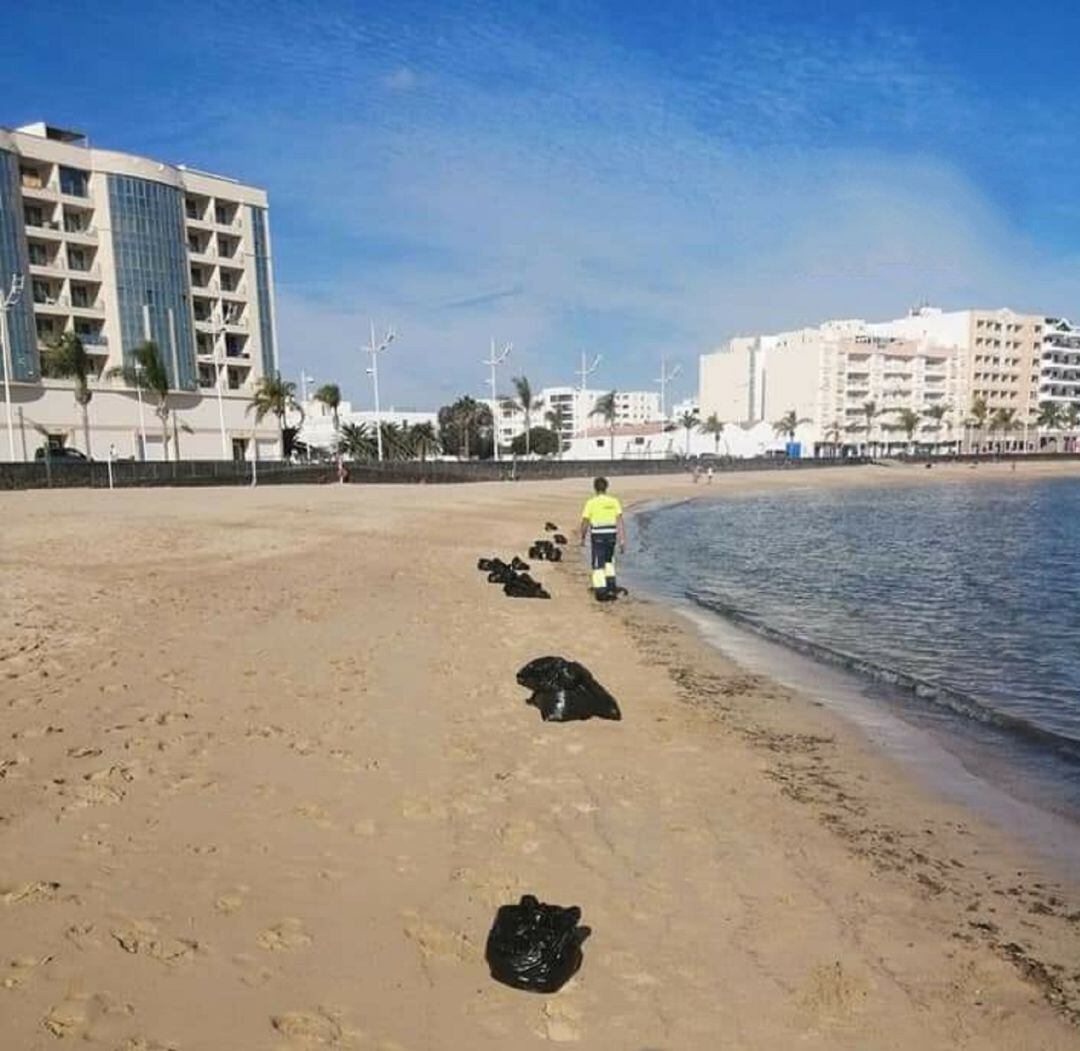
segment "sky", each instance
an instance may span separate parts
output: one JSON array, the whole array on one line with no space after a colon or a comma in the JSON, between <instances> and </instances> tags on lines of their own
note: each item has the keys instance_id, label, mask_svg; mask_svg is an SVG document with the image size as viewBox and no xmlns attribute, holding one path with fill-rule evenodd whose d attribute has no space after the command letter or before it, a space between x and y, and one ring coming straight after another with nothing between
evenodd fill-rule
<instances>
[{"instance_id":1,"label":"sky","mask_svg":"<svg viewBox=\"0 0 1080 1051\"><path fill-rule=\"evenodd\" d=\"M590 387L655 390L662 356L683 370L670 392L677 398L695 393L698 356L737 334L774 331L837 317L888 318L924 303L1080 314L1080 68L1068 57L1080 23L1073 5L937 2L619 2L294 2L36 0L7 9L0 28L0 126L40 120L85 131L94 144L235 176L269 191L282 371L337 384L361 408L372 403L364 346L371 321L398 334L379 366L383 406L434 408L464 393L485 394L489 341L514 344L499 386L522 373L537 387L573 383L582 351L602 357Z\"/></svg>"}]
</instances>

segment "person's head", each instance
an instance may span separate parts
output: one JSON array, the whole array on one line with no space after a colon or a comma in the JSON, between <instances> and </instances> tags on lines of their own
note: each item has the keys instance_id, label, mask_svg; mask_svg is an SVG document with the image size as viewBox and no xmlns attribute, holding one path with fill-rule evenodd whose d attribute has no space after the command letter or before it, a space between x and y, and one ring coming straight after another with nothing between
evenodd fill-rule
<instances>
[{"instance_id":1,"label":"person's head","mask_svg":"<svg viewBox=\"0 0 1080 1051\"><path fill-rule=\"evenodd\" d=\"M597 477L594 481L594 489L597 494L602 494L606 492L608 488L608 482L606 478L602 477Z\"/></svg>"}]
</instances>

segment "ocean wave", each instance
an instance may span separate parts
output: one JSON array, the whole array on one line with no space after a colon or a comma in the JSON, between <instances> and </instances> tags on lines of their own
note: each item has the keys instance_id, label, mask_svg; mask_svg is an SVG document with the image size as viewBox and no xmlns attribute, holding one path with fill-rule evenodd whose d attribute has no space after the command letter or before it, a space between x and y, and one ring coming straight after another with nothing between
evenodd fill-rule
<instances>
[{"instance_id":1,"label":"ocean wave","mask_svg":"<svg viewBox=\"0 0 1080 1051\"><path fill-rule=\"evenodd\" d=\"M1041 727L1021 717L1003 711L972 695L914 675L897 668L808 639L798 634L775 627L760 618L718 598L688 590L683 593L689 601L763 637L817 661L863 677L875 683L887 686L924 702L1038 745L1073 763L1080 764L1080 740Z\"/></svg>"}]
</instances>

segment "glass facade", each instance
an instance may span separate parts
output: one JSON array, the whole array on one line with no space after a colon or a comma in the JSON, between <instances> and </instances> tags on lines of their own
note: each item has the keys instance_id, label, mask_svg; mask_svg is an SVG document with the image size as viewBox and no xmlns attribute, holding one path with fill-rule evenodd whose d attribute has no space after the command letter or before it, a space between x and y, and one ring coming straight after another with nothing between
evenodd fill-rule
<instances>
[{"instance_id":1,"label":"glass facade","mask_svg":"<svg viewBox=\"0 0 1080 1051\"><path fill-rule=\"evenodd\" d=\"M9 151L0 149L0 293L5 295L10 291L13 274L21 274L26 282L22 297L8 311L8 324L11 341L12 378L18 380L33 380L39 376L36 333L33 313L28 254L24 235L18 157ZM3 369L3 356L0 354L0 377Z\"/></svg>"},{"instance_id":2,"label":"glass facade","mask_svg":"<svg viewBox=\"0 0 1080 1051\"><path fill-rule=\"evenodd\" d=\"M259 331L262 350L262 362L264 374L271 377L276 371L276 356L273 332L269 256L269 240L266 221L266 209L255 206L249 206L253 237L254 257L259 317Z\"/></svg>"},{"instance_id":3,"label":"glass facade","mask_svg":"<svg viewBox=\"0 0 1080 1051\"><path fill-rule=\"evenodd\" d=\"M173 389L196 390L197 374L182 191L174 187L143 179L110 174L107 178L124 360L130 361L132 350L146 338L147 314L149 318L149 335L162 353Z\"/></svg>"}]
</instances>

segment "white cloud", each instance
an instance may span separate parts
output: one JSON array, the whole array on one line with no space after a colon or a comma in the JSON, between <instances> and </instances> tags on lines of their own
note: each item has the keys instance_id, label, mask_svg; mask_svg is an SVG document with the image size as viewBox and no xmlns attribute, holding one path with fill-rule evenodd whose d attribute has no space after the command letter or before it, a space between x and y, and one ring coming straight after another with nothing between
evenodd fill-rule
<instances>
[{"instance_id":1,"label":"white cloud","mask_svg":"<svg viewBox=\"0 0 1080 1051\"><path fill-rule=\"evenodd\" d=\"M383 86L391 90L403 92L408 91L417 85L417 77L413 70L406 66L401 66L383 78Z\"/></svg>"}]
</instances>

